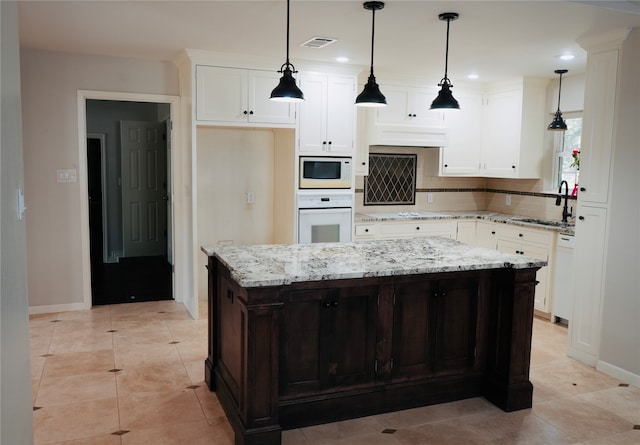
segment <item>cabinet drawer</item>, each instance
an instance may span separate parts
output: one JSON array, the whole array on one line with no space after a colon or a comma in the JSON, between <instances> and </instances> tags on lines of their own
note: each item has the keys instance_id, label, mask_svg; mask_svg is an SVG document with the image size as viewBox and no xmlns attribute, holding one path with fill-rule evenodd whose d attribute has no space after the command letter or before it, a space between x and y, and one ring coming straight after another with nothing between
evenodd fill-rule
<instances>
[{"instance_id":1,"label":"cabinet drawer","mask_svg":"<svg viewBox=\"0 0 640 445\"><path fill-rule=\"evenodd\" d=\"M389 223L381 224L379 229L381 237L400 237L423 236L441 236L452 237L452 221L435 222L413 221L415 222Z\"/></svg>"},{"instance_id":2,"label":"cabinet drawer","mask_svg":"<svg viewBox=\"0 0 640 445\"><path fill-rule=\"evenodd\" d=\"M355 226L355 235L359 237L375 236L376 232L376 225L374 224L359 224Z\"/></svg>"},{"instance_id":3,"label":"cabinet drawer","mask_svg":"<svg viewBox=\"0 0 640 445\"><path fill-rule=\"evenodd\" d=\"M552 247L553 233L548 231L531 229L509 225L499 225L496 230L499 238L505 238L532 243L541 244L547 247Z\"/></svg>"}]
</instances>

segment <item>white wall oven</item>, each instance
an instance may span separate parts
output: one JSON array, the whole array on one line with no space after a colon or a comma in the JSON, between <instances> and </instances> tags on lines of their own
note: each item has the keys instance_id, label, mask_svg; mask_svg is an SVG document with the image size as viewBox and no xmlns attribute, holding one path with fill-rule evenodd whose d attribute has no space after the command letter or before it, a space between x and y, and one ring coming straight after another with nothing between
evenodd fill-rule
<instances>
[{"instance_id":1,"label":"white wall oven","mask_svg":"<svg viewBox=\"0 0 640 445\"><path fill-rule=\"evenodd\" d=\"M299 189L350 189L352 184L352 159L349 157L315 157L301 156L299 170Z\"/></svg>"},{"instance_id":2,"label":"white wall oven","mask_svg":"<svg viewBox=\"0 0 640 445\"><path fill-rule=\"evenodd\" d=\"M297 197L298 217L298 243L338 242L349 242L352 238L353 200L353 193L325 192L299 192Z\"/></svg>"}]
</instances>

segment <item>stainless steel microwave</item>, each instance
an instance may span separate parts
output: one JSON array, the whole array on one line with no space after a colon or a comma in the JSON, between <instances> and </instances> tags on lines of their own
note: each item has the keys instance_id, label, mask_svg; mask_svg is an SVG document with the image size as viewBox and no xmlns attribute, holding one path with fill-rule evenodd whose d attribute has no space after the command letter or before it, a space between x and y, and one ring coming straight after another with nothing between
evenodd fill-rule
<instances>
[{"instance_id":1,"label":"stainless steel microwave","mask_svg":"<svg viewBox=\"0 0 640 445\"><path fill-rule=\"evenodd\" d=\"M315 157L301 156L299 170L299 189L347 189L351 188L352 182L352 161L351 157Z\"/></svg>"}]
</instances>

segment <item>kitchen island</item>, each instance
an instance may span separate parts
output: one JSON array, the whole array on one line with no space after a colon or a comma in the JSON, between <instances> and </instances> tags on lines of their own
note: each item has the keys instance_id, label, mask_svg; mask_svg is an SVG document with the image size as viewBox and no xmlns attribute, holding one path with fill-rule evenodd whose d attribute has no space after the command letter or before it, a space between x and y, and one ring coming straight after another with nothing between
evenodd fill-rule
<instances>
[{"instance_id":1,"label":"kitchen island","mask_svg":"<svg viewBox=\"0 0 640 445\"><path fill-rule=\"evenodd\" d=\"M531 407L533 388L529 379L530 354L536 272L545 262L467 245L446 238L417 238L343 243L208 247L201 248L208 256L209 290L209 333L208 356L205 362L205 378L210 390L215 390L235 433L235 444L281 444L281 430L479 396L483 396L507 412Z\"/></svg>"}]
</instances>

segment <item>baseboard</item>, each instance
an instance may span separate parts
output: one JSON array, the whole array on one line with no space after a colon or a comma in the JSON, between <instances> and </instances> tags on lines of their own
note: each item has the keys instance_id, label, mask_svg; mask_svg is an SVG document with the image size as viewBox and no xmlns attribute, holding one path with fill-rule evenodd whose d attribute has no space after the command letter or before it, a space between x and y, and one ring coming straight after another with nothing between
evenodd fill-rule
<instances>
[{"instance_id":1,"label":"baseboard","mask_svg":"<svg viewBox=\"0 0 640 445\"><path fill-rule=\"evenodd\" d=\"M633 373L601 360L598 360L596 366L597 370L617 379L634 386L640 387L640 375Z\"/></svg>"},{"instance_id":2,"label":"baseboard","mask_svg":"<svg viewBox=\"0 0 640 445\"><path fill-rule=\"evenodd\" d=\"M61 312L75 311L91 309L89 307L85 307L84 303L70 303L66 304L47 305L39 306L29 306L29 315L55 313Z\"/></svg>"}]
</instances>

